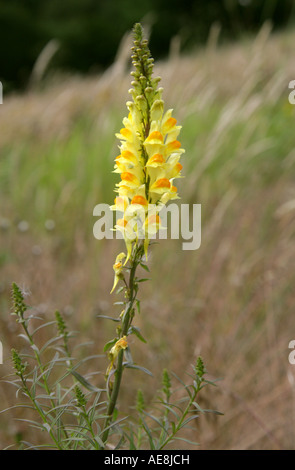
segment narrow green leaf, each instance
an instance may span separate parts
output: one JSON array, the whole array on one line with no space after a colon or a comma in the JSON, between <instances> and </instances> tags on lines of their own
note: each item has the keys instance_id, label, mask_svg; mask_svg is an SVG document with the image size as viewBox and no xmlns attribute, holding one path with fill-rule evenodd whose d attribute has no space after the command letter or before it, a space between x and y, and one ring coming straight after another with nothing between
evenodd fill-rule
<instances>
[{"instance_id":1,"label":"narrow green leaf","mask_svg":"<svg viewBox=\"0 0 295 470\"><path fill-rule=\"evenodd\" d=\"M37 327L30 333L31 335L32 336L39 331L39 330L48 326L50 326L56 323L55 319L54 321L52 321L42 324Z\"/></svg>"},{"instance_id":2,"label":"narrow green leaf","mask_svg":"<svg viewBox=\"0 0 295 470\"><path fill-rule=\"evenodd\" d=\"M144 430L146 433L147 434L150 445L151 450L155 450L155 446L150 430L147 425L144 419L143 418L142 422Z\"/></svg>"},{"instance_id":3,"label":"narrow green leaf","mask_svg":"<svg viewBox=\"0 0 295 470\"><path fill-rule=\"evenodd\" d=\"M140 313L140 302L137 298L136 300L136 304L139 315Z\"/></svg>"},{"instance_id":4,"label":"narrow green leaf","mask_svg":"<svg viewBox=\"0 0 295 470\"><path fill-rule=\"evenodd\" d=\"M111 317L106 315L97 315L97 318L101 318L110 320L115 322L119 322L120 320L121 319Z\"/></svg>"},{"instance_id":5,"label":"narrow green leaf","mask_svg":"<svg viewBox=\"0 0 295 470\"><path fill-rule=\"evenodd\" d=\"M173 409L171 405L163 402L163 406L168 410L178 419L180 418L176 411L174 410Z\"/></svg>"},{"instance_id":6,"label":"narrow green leaf","mask_svg":"<svg viewBox=\"0 0 295 470\"><path fill-rule=\"evenodd\" d=\"M45 379L48 380L50 374L52 370L52 369L56 363L56 362L59 358L59 353L57 352L54 357L52 361L51 360L48 368L48 370L47 368Z\"/></svg>"},{"instance_id":7,"label":"narrow green leaf","mask_svg":"<svg viewBox=\"0 0 295 470\"><path fill-rule=\"evenodd\" d=\"M104 353L105 352L112 346L116 343L118 339L116 338L113 339L106 343L103 349Z\"/></svg>"},{"instance_id":8,"label":"narrow green leaf","mask_svg":"<svg viewBox=\"0 0 295 470\"><path fill-rule=\"evenodd\" d=\"M151 376L153 376L153 374L147 369L141 366L135 365L137 364L132 364L124 363L123 365L127 368L137 369L142 371L147 374Z\"/></svg>"},{"instance_id":9,"label":"narrow green leaf","mask_svg":"<svg viewBox=\"0 0 295 470\"><path fill-rule=\"evenodd\" d=\"M153 415L149 413L144 410L143 409L143 413L151 419L155 421L159 426L166 434L167 436L168 434L167 430L166 428L160 420Z\"/></svg>"},{"instance_id":10,"label":"narrow green leaf","mask_svg":"<svg viewBox=\"0 0 295 470\"><path fill-rule=\"evenodd\" d=\"M191 421L198 418L200 416L195 414L189 417L182 423L181 428L183 427L187 427L185 426Z\"/></svg>"},{"instance_id":11,"label":"narrow green leaf","mask_svg":"<svg viewBox=\"0 0 295 470\"><path fill-rule=\"evenodd\" d=\"M135 334L138 338L141 341L145 343L147 343L147 342L141 334L139 328L135 327L136 326L131 326L129 330L129 334Z\"/></svg>"},{"instance_id":12,"label":"narrow green leaf","mask_svg":"<svg viewBox=\"0 0 295 470\"><path fill-rule=\"evenodd\" d=\"M70 372L84 387L90 391L97 392L99 392L102 391L91 384L82 376L77 372L74 370L70 370Z\"/></svg>"},{"instance_id":13,"label":"narrow green leaf","mask_svg":"<svg viewBox=\"0 0 295 470\"><path fill-rule=\"evenodd\" d=\"M204 409L205 414L206 413L210 413L223 416L225 414L216 410L208 409Z\"/></svg>"},{"instance_id":14,"label":"narrow green leaf","mask_svg":"<svg viewBox=\"0 0 295 470\"><path fill-rule=\"evenodd\" d=\"M150 272L150 271L147 265L146 265L142 263L140 263L140 266L145 270L148 272Z\"/></svg>"},{"instance_id":15,"label":"narrow green leaf","mask_svg":"<svg viewBox=\"0 0 295 470\"><path fill-rule=\"evenodd\" d=\"M114 293L118 294L122 292L125 288L124 286L120 287L116 290L116 292Z\"/></svg>"},{"instance_id":16,"label":"narrow green leaf","mask_svg":"<svg viewBox=\"0 0 295 470\"><path fill-rule=\"evenodd\" d=\"M40 351L39 353L36 345L31 346L36 352L41 354L51 345L56 342L60 340L60 338L58 337L56 337L49 339L43 346Z\"/></svg>"},{"instance_id":17,"label":"narrow green leaf","mask_svg":"<svg viewBox=\"0 0 295 470\"><path fill-rule=\"evenodd\" d=\"M175 440L179 440L187 443L191 445L197 446L201 445L198 443L185 438L179 437L174 437L173 439Z\"/></svg>"},{"instance_id":18,"label":"narrow green leaf","mask_svg":"<svg viewBox=\"0 0 295 470\"><path fill-rule=\"evenodd\" d=\"M205 411L205 410L201 408L201 406L196 402L191 403L202 413L206 412Z\"/></svg>"},{"instance_id":19,"label":"narrow green leaf","mask_svg":"<svg viewBox=\"0 0 295 470\"><path fill-rule=\"evenodd\" d=\"M133 360L130 349L128 346L124 351L124 357L125 357L127 362L129 366L133 365Z\"/></svg>"},{"instance_id":20,"label":"narrow green leaf","mask_svg":"<svg viewBox=\"0 0 295 470\"><path fill-rule=\"evenodd\" d=\"M125 439L124 434L120 439L115 448L113 449L116 450L120 450L121 446L125 441ZM136 449L135 445L132 449L131 447L130 450L136 450Z\"/></svg>"}]
</instances>

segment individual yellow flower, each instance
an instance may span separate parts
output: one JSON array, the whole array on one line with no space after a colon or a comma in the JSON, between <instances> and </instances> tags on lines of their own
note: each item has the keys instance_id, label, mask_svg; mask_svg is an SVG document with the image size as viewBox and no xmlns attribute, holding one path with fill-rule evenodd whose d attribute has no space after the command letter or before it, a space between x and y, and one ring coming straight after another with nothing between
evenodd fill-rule
<instances>
[{"instance_id":1,"label":"individual yellow flower","mask_svg":"<svg viewBox=\"0 0 295 470\"><path fill-rule=\"evenodd\" d=\"M115 274L114 283L111 292L112 293L119 281L119 280L123 278L122 267L123 269L122 261L126 256L127 255L123 252L118 255L117 255L115 263L113 266L113 267Z\"/></svg>"},{"instance_id":2,"label":"individual yellow flower","mask_svg":"<svg viewBox=\"0 0 295 470\"><path fill-rule=\"evenodd\" d=\"M108 376L112 369L115 361L119 353L119 351L123 349L124 350L128 347L127 338L128 337L124 336L123 337L119 339L111 349L108 354L109 360L110 358L110 363L106 372L107 377Z\"/></svg>"}]
</instances>

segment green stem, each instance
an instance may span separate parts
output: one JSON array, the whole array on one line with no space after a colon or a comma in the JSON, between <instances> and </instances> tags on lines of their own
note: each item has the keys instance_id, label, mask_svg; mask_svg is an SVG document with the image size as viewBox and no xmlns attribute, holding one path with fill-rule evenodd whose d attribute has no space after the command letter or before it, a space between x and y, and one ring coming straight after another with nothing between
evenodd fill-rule
<instances>
[{"instance_id":1,"label":"green stem","mask_svg":"<svg viewBox=\"0 0 295 470\"><path fill-rule=\"evenodd\" d=\"M177 433L181 428L183 422L187 415L190 410L192 403L195 401L196 397L200 390L200 386L201 384L200 383L196 389L195 389L193 394L190 399L188 404L183 413L177 425L171 435L167 437L163 444L159 447L159 450L161 450L166 447L166 446Z\"/></svg>"},{"instance_id":2,"label":"green stem","mask_svg":"<svg viewBox=\"0 0 295 470\"><path fill-rule=\"evenodd\" d=\"M96 451L97 449L98 451L100 447L98 442L97 442L95 434L93 428L92 424L89 419L89 417L87 413L86 407L84 405L83 408L83 417L88 427L90 433L93 439Z\"/></svg>"},{"instance_id":3,"label":"green stem","mask_svg":"<svg viewBox=\"0 0 295 470\"><path fill-rule=\"evenodd\" d=\"M55 444L58 450L63 450L59 443L55 437L54 434L51 429L51 426L46 417L46 416L43 411L39 406L35 399L32 395L26 383L26 382L25 378L21 375L20 377L23 384L23 389L26 394L29 398L33 404L34 407L39 414L42 420L47 426L47 431L48 431L51 438Z\"/></svg>"},{"instance_id":4,"label":"green stem","mask_svg":"<svg viewBox=\"0 0 295 470\"><path fill-rule=\"evenodd\" d=\"M124 352L122 348L118 353L117 364L114 382L107 410L107 416L104 425L104 431L102 436L102 440L105 446L106 445L108 438L113 415L117 400L120 388L123 371L123 362ZM135 254L131 261L130 275L129 279L128 290L128 300L123 317L123 321L121 333L121 337L126 336L132 321L132 317L131 314L136 296L134 294L135 288L134 290L135 277L136 269L139 263L139 255L141 254L142 248L137 246L135 249Z\"/></svg>"},{"instance_id":5,"label":"green stem","mask_svg":"<svg viewBox=\"0 0 295 470\"><path fill-rule=\"evenodd\" d=\"M50 396L51 395L51 391L45 374L45 370L42 363L41 358L38 351L34 348L33 347L34 354L40 370L41 372L42 378L46 392L50 400L52 408L53 410L56 406L56 405L54 401ZM31 346L35 345L34 341L30 333L29 332L25 321L23 321L22 324L23 327ZM61 422L61 428L64 434L65 438L69 438L66 430L62 421Z\"/></svg>"}]
</instances>

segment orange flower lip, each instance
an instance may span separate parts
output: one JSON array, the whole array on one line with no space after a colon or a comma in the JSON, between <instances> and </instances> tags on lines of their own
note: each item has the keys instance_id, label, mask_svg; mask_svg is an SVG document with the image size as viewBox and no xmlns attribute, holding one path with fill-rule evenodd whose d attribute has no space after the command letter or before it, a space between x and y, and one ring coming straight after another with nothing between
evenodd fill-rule
<instances>
[{"instance_id":1,"label":"orange flower lip","mask_svg":"<svg viewBox=\"0 0 295 470\"><path fill-rule=\"evenodd\" d=\"M129 172L123 172L122 171L121 176L122 181L132 182L134 183L138 181L135 175Z\"/></svg>"},{"instance_id":2,"label":"orange flower lip","mask_svg":"<svg viewBox=\"0 0 295 470\"><path fill-rule=\"evenodd\" d=\"M116 342L115 347L121 349L119 348L126 349L128 346L128 344L126 340L126 336L123 337Z\"/></svg>"},{"instance_id":3,"label":"orange flower lip","mask_svg":"<svg viewBox=\"0 0 295 470\"><path fill-rule=\"evenodd\" d=\"M148 202L145 197L139 195L135 195L137 196L134 196L131 202L131 204L139 204L143 206L147 206L148 204Z\"/></svg>"},{"instance_id":4,"label":"orange flower lip","mask_svg":"<svg viewBox=\"0 0 295 470\"><path fill-rule=\"evenodd\" d=\"M170 117L163 125L163 132L165 133L172 129L176 124L177 122L178 121L174 118Z\"/></svg>"},{"instance_id":5,"label":"orange flower lip","mask_svg":"<svg viewBox=\"0 0 295 470\"><path fill-rule=\"evenodd\" d=\"M164 139L163 140L163 135L158 131L154 131L147 137L146 142L150 142L155 140L156 141L163 143Z\"/></svg>"},{"instance_id":6,"label":"orange flower lip","mask_svg":"<svg viewBox=\"0 0 295 470\"><path fill-rule=\"evenodd\" d=\"M129 129L125 128L123 128L120 130L120 134L127 139L130 140L132 139L132 133Z\"/></svg>"},{"instance_id":7,"label":"orange flower lip","mask_svg":"<svg viewBox=\"0 0 295 470\"><path fill-rule=\"evenodd\" d=\"M136 163L136 156L131 152L127 150L123 150L121 154L118 158L123 158L125 160L129 161L133 163Z\"/></svg>"},{"instance_id":8,"label":"orange flower lip","mask_svg":"<svg viewBox=\"0 0 295 470\"><path fill-rule=\"evenodd\" d=\"M147 165L156 164L164 164L165 162L165 160L162 154L155 154L148 160Z\"/></svg>"},{"instance_id":9,"label":"orange flower lip","mask_svg":"<svg viewBox=\"0 0 295 470\"><path fill-rule=\"evenodd\" d=\"M175 166L176 169L179 173L182 169L184 167L179 163L178 162Z\"/></svg>"},{"instance_id":10,"label":"orange flower lip","mask_svg":"<svg viewBox=\"0 0 295 470\"><path fill-rule=\"evenodd\" d=\"M117 270L121 268L122 266L122 262L120 261L116 263L113 265L114 270Z\"/></svg>"},{"instance_id":11,"label":"orange flower lip","mask_svg":"<svg viewBox=\"0 0 295 470\"><path fill-rule=\"evenodd\" d=\"M124 190L129 191L130 191L130 187L126 185L122 184L121 183L123 182L119 183L118 185L116 185L120 187L120 191Z\"/></svg>"},{"instance_id":12,"label":"orange flower lip","mask_svg":"<svg viewBox=\"0 0 295 470\"><path fill-rule=\"evenodd\" d=\"M166 188L170 188L171 184L169 180L170 179L164 178L160 178L162 179L158 179L152 186L151 189Z\"/></svg>"},{"instance_id":13,"label":"orange flower lip","mask_svg":"<svg viewBox=\"0 0 295 470\"><path fill-rule=\"evenodd\" d=\"M180 148L181 147L181 143L177 140L175 140L171 142L167 145L167 150L170 151L176 150Z\"/></svg>"}]
</instances>

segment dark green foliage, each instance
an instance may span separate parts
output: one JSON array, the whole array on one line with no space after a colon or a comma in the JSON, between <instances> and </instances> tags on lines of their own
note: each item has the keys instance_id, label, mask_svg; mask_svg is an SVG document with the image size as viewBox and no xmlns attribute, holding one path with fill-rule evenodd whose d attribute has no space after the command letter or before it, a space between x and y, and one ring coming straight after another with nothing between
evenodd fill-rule
<instances>
[{"instance_id":1,"label":"dark green foliage","mask_svg":"<svg viewBox=\"0 0 295 470\"><path fill-rule=\"evenodd\" d=\"M223 37L236 37L245 31L256 31L268 17L278 27L289 23L293 17L294 9L293 0L258 0L250 2L245 0L212 0L205 2L201 0L188 0L184 2L177 0L142 0L138 3L131 0L62 0L0 0L0 79L3 83L6 93L11 87L25 87L36 59L46 44L53 38L59 40L60 48L52 62L53 67L84 72L103 69L113 61L120 41L126 31L130 31L134 23L147 19L152 24L151 47L156 58L167 54L172 37L179 33L184 47L206 41L212 24L217 22L221 25Z\"/></svg>"},{"instance_id":2,"label":"dark green foliage","mask_svg":"<svg viewBox=\"0 0 295 470\"><path fill-rule=\"evenodd\" d=\"M56 321L43 324L43 328L56 323L59 336L49 339L41 349L35 342L35 333L40 326L30 334L27 327L33 317L23 318L27 308L20 288L14 283L12 287L12 292L14 312L25 333L22 337L26 337L34 352L34 356L12 349L12 362L16 378L5 382L18 388L17 394L26 398L26 402L15 405L1 412L23 407L34 412L32 419L23 418L26 424L31 426L41 434L46 431L50 439L49 443L31 444L19 438L17 442L17 449L48 448L63 450L98 450L107 449L106 444L110 437L116 449L134 449L149 448L153 450L161 450L174 441L181 440L192 445L198 445L177 434L202 413L222 414L214 410L204 410L197 402L198 394L205 385L212 384L203 377L206 371L203 361L199 356L194 367L195 375L190 376L193 381L187 385L173 373L183 388L182 398L172 400L174 389L167 369L163 370L161 394L152 407L146 405L143 393L139 388L135 405L137 419L120 418L118 407L111 410L110 406L106 407L110 390L97 388L76 370L76 369L90 358L86 358L77 363L71 357L67 341L71 337L64 320L59 312L55 312ZM134 364L131 355L123 365L126 368L137 369L152 375L147 369ZM43 352L53 350L49 361L44 362ZM60 339L63 343L66 356L60 356ZM69 384L66 380L71 375L75 384ZM106 395L107 401L102 397Z\"/></svg>"}]
</instances>

